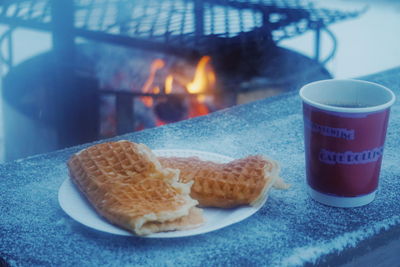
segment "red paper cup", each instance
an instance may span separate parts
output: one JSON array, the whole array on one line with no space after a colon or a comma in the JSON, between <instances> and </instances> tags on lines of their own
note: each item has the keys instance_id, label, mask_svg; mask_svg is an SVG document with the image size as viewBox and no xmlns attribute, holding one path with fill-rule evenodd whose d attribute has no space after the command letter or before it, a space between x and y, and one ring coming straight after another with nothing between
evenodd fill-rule
<instances>
[{"instance_id":1,"label":"red paper cup","mask_svg":"<svg viewBox=\"0 0 400 267\"><path fill-rule=\"evenodd\" d=\"M331 79L314 82L306 85L300 89L300 96L303 101L304 135L306 170L309 195L315 200L326 205L340 207L355 207L365 205L374 200L377 188L390 109L395 100L395 96L391 90L378 84L364 81Z\"/></svg>"}]
</instances>

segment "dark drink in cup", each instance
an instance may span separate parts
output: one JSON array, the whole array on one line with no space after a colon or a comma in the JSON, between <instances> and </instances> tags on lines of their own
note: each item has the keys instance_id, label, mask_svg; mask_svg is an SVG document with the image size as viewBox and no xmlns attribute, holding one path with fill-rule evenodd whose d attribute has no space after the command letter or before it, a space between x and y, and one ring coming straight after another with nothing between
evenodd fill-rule
<instances>
[{"instance_id":1,"label":"dark drink in cup","mask_svg":"<svg viewBox=\"0 0 400 267\"><path fill-rule=\"evenodd\" d=\"M378 84L355 80L337 80L333 79L311 83L301 88L300 95L303 101L304 129L304 138L306 162L306 174L309 193L312 198L326 205L342 207L355 207L367 204L375 198L380 171L390 107L395 102L395 96L390 90Z\"/></svg>"}]
</instances>

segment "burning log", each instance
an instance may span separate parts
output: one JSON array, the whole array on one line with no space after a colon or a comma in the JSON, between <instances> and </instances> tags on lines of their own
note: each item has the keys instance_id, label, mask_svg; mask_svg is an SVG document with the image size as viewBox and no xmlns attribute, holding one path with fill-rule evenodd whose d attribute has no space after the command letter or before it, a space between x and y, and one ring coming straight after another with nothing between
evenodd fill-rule
<instances>
[{"instance_id":1,"label":"burning log","mask_svg":"<svg viewBox=\"0 0 400 267\"><path fill-rule=\"evenodd\" d=\"M166 123L170 123L179 121L185 119L188 115L188 107L185 101L185 97L182 95L170 95L164 98L158 98L155 105L154 110L159 119Z\"/></svg>"}]
</instances>

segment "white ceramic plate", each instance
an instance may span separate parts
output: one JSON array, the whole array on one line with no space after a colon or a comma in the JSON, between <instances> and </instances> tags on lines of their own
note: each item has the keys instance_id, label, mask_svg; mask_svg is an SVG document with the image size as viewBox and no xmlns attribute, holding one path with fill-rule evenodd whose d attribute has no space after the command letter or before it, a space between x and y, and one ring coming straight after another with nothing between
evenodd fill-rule
<instances>
[{"instance_id":1,"label":"white ceramic plate","mask_svg":"<svg viewBox=\"0 0 400 267\"><path fill-rule=\"evenodd\" d=\"M86 199L80 192L68 177L60 187L58 195L59 204L64 211L72 218L82 224L94 229L112 234L129 236L133 234L116 226L111 224L102 217L98 215ZM152 238L168 238L189 236L201 234L216 230L230 225L245 219L259 210L264 203L256 207L247 206L231 209L203 208L203 214L206 222L202 226L195 229L180 231L162 232L149 235L145 237ZM154 153L159 156L179 156L183 157L196 156L204 160L211 160L219 163L230 162L232 158L222 155L213 153L191 150L154 150Z\"/></svg>"}]
</instances>

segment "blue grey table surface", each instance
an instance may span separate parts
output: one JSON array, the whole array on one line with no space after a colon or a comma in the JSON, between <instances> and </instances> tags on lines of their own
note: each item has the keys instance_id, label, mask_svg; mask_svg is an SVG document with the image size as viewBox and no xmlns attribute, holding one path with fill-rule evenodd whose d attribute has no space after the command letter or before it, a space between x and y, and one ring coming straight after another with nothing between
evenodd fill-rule
<instances>
[{"instance_id":1,"label":"blue grey table surface","mask_svg":"<svg viewBox=\"0 0 400 267\"><path fill-rule=\"evenodd\" d=\"M117 137L111 140L125 139L146 144L153 149L193 149L218 153L237 158L252 154L265 154L281 162L282 177L293 186L287 191L273 190L267 202L256 214L242 221L219 230L196 236L166 239L154 239L113 235L93 230L75 221L62 211L58 203L58 189L67 176L66 162L70 155L92 144L87 144L50 153L35 156L0 165L0 256L12 266L48 265L53 266L83 266L100 265L121 266L132 265L209 266L236 265L295 266L344 263L353 256L398 237L400 232L400 155L400 105L399 101L392 107L385 148L379 188L376 200L363 207L349 209L333 208L319 204L310 199L306 194L301 103L297 92L290 92L278 96L227 109L202 117ZM399 97L400 89L400 67L363 78L389 86Z\"/></svg>"}]
</instances>

